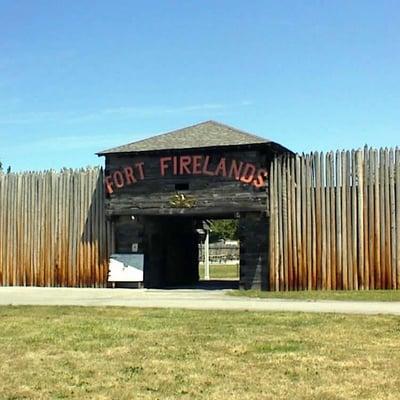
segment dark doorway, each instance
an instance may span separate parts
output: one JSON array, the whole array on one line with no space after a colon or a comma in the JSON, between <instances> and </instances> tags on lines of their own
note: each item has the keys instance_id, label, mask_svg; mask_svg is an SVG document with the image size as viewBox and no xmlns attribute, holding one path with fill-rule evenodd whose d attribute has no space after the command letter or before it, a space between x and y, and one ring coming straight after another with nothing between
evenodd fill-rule
<instances>
[{"instance_id":1,"label":"dark doorway","mask_svg":"<svg viewBox=\"0 0 400 400\"><path fill-rule=\"evenodd\" d=\"M208 220L203 217L195 216L170 216L166 217L144 217L144 244L145 250L144 273L144 286L148 288L169 288L182 287L208 289L239 288L239 258L232 266L232 262L226 254L221 254L221 262L214 262L211 270L212 274L209 280L204 280L204 264L199 267L199 263L204 245L204 235L201 231ZM224 269L228 270L228 277L224 275ZM214 242L213 246L218 248L219 244ZM225 243L221 243L222 247L227 247Z\"/></svg>"},{"instance_id":2,"label":"dark doorway","mask_svg":"<svg viewBox=\"0 0 400 400\"><path fill-rule=\"evenodd\" d=\"M198 238L195 219L191 217L146 217L145 230L145 246L144 283L145 287L161 288L163 287L192 285L199 281L198 268L198 248L197 244Z\"/></svg>"}]
</instances>

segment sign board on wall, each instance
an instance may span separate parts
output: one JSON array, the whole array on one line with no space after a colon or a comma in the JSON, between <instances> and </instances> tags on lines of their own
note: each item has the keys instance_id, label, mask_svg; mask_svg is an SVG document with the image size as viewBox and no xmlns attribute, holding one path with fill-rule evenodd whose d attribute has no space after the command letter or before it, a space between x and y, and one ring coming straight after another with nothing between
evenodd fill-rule
<instances>
[{"instance_id":1,"label":"sign board on wall","mask_svg":"<svg viewBox=\"0 0 400 400\"><path fill-rule=\"evenodd\" d=\"M111 282L143 282L144 254L123 254L119 253L117 254L112 254L110 258L108 281Z\"/></svg>"},{"instance_id":2,"label":"sign board on wall","mask_svg":"<svg viewBox=\"0 0 400 400\"><path fill-rule=\"evenodd\" d=\"M255 163L222 157L212 158L214 156L198 154L196 155L187 155L163 157L159 158L159 166L155 170L159 172L152 178L163 178L173 176L197 176L220 177L233 180L259 188L266 187L267 171L265 168L259 168ZM118 169L111 172L105 177L104 181L107 194L112 194L118 189L135 184L148 178L147 169L144 160L130 165L123 165Z\"/></svg>"}]
</instances>

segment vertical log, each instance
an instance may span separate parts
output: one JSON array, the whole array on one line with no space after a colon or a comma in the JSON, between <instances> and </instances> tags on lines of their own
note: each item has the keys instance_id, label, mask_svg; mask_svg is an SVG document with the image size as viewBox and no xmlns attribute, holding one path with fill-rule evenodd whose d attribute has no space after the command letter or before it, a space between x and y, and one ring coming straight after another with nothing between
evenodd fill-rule
<instances>
[{"instance_id":1,"label":"vertical log","mask_svg":"<svg viewBox=\"0 0 400 400\"><path fill-rule=\"evenodd\" d=\"M358 237L358 247L357 244L357 238L353 248L356 253L357 251L358 260L356 257L355 260L359 262L357 263L356 268L358 271L358 277L357 288L364 289L365 285L364 268L365 261L364 256L364 224L365 220L364 215L364 198L365 194L364 185L365 180L364 177L364 170L363 155L362 151L357 151L356 157L357 169L357 179L358 183L357 187L358 211L357 220L353 221L355 225L357 222L358 229L357 233Z\"/></svg>"},{"instance_id":2,"label":"vertical log","mask_svg":"<svg viewBox=\"0 0 400 400\"><path fill-rule=\"evenodd\" d=\"M39 238L38 249L39 260L38 265L38 286L44 286L45 276L46 271L45 270L45 265L44 249L45 245L44 241L45 229L46 229L45 224L45 198L44 183L46 172L41 172L39 178L38 185L39 193L38 200L39 222L41 228L39 233L38 231L38 240Z\"/></svg>"},{"instance_id":3,"label":"vertical log","mask_svg":"<svg viewBox=\"0 0 400 400\"><path fill-rule=\"evenodd\" d=\"M375 266L376 270L375 281L375 289L382 289L381 259L381 224L380 226L381 218L381 210L380 193L381 189L380 180L380 171L381 167L379 158L378 151L374 150L375 181L374 199L375 207L374 235L375 249Z\"/></svg>"},{"instance_id":4,"label":"vertical log","mask_svg":"<svg viewBox=\"0 0 400 400\"><path fill-rule=\"evenodd\" d=\"M282 200L282 207L283 229L283 236L284 240L283 253L284 279L284 289L285 291L289 290L289 268L288 255L289 251L288 246L288 211L287 188L287 160L288 159L284 158L282 164L282 195L283 193Z\"/></svg>"},{"instance_id":5,"label":"vertical log","mask_svg":"<svg viewBox=\"0 0 400 400\"><path fill-rule=\"evenodd\" d=\"M322 152L320 155L320 192L321 214L321 280L321 284L320 288L327 290L327 236L326 229L327 225L326 214L325 191L326 190L325 177L325 171L324 156Z\"/></svg>"},{"instance_id":6,"label":"vertical log","mask_svg":"<svg viewBox=\"0 0 400 400\"><path fill-rule=\"evenodd\" d=\"M297 226L298 222L297 219L298 217L296 212L297 208L296 207L297 203L296 190L296 176L295 161L295 157L290 157L290 169L291 181L290 185L291 191L290 196L291 194L291 207L292 229L292 241L293 245L292 252L293 279L292 290L298 290L298 265L297 254L298 250L297 235Z\"/></svg>"},{"instance_id":7,"label":"vertical log","mask_svg":"<svg viewBox=\"0 0 400 400\"><path fill-rule=\"evenodd\" d=\"M279 292L280 286L280 261L281 257L280 246L280 227L279 220L280 222L279 215L279 199L280 193L278 189L278 173L279 175L278 167L278 163L276 159L274 161L274 172L275 176L274 177L275 199L274 203L275 211L275 244L274 242L275 250L275 290Z\"/></svg>"},{"instance_id":8,"label":"vertical log","mask_svg":"<svg viewBox=\"0 0 400 400\"><path fill-rule=\"evenodd\" d=\"M51 273L51 279L50 286L56 286L56 278L55 274L57 259L57 240L56 242L57 234L57 228L58 212L57 208L58 202L58 196L57 179L56 174L52 170L51 178L51 182L52 204L52 229L51 234L52 246L51 265L50 263Z\"/></svg>"},{"instance_id":9,"label":"vertical log","mask_svg":"<svg viewBox=\"0 0 400 400\"><path fill-rule=\"evenodd\" d=\"M342 240L342 159L341 154L338 150L336 153L336 176L337 180L336 187L336 239L337 256L336 258L337 264L337 270L336 281L337 289L343 289L343 282L342 278L343 272L343 266L342 247L343 249Z\"/></svg>"},{"instance_id":10,"label":"vertical log","mask_svg":"<svg viewBox=\"0 0 400 400\"><path fill-rule=\"evenodd\" d=\"M332 244L331 241L331 202L330 204L331 188L332 184L331 179L331 170L330 153L326 153L325 158L325 197L326 219L325 227L326 235L326 290L332 290L331 259Z\"/></svg>"},{"instance_id":11,"label":"vertical log","mask_svg":"<svg viewBox=\"0 0 400 400\"><path fill-rule=\"evenodd\" d=\"M288 277L288 290L293 290L294 286L294 282L293 253L293 229L292 206L293 200L291 195L293 190L291 189L292 183L292 174L291 167L290 158L286 158L285 162L286 168L285 174L286 176L286 193L287 205L286 209L287 215L287 236L286 240L287 244L287 255Z\"/></svg>"},{"instance_id":12,"label":"vertical log","mask_svg":"<svg viewBox=\"0 0 400 400\"><path fill-rule=\"evenodd\" d=\"M5 231L6 243L5 257L4 280L4 285L10 285L9 276L9 271L11 251L12 247L11 246L11 242L10 237L12 233L10 229L10 212L5 212ZM12 190L12 181L11 176L7 176L6 197L6 211L11 209L10 199Z\"/></svg>"},{"instance_id":13,"label":"vertical log","mask_svg":"<svg viewBox=\"0 0 400 400\"><path fill-rule=\"evenodd\" d=\"M17 179L17 189L16 208L17 212L16 221L17 231L16 242L17 246L16 251L16 261L14 274L14 278L13 280L15 285L21 285L21 281L20 278L22 274L22 263L23 231L24 227L22 222L22 218L21 218L23 210L22 199L23 194L22 191L22 175L18 173L16 177Z\"/></svg>"},{"instance_id":14,"label":"vertical log","mask_svg":"<svg viewBox=\"0 0 400 400\"><path fill-rule=\"evenodd\" d=\"M301 175L300 159L298 155L296 155L295 160L295 167L296 175L295 179L296 185L295 184L296 196L296 203L295 210L297 223L296 226L296 234L297 252L296 256L297 262L297 272L298 276L297 281L297 287L300 291L304 289L303 282L303 276L302 253L302 239L301 235L302 229L301 201L302 200L301 181Z\"/></svg>"},{"instance_id":15,"label":"vertical log","mask_svg":"<svg viewBox=\"0 0 400 400\"><path fill-rule=\"evenodd\" d=\"M308 263L309 259L307 257L307 215L308 211L307 204L307 171L306 158L304 154L303 154L300 160L301 168L301 208L302 230L301 238L302 246L302 286L303 290L308 289Z\"/></svg>"},{"instance_id":16,"label":"vertical log","mask_svg":"<svg viewBox=\"0 0 400 400\"><path fill-rule=\"evenodd\" d=\"M315 248L315 263L314 270L315 280L314 289L321 289L321 279L322 273L321 262L322 246L321 237L322 233L321 224L322 223L321 216L321 197L320 164L320 160L319 153L315 151L313 160L314 162L314 168L315 190L315 206L314 210L315 214L315 241L316 239Z\"/></svg>"},{"instance_id":17,"label":"vertical log","mask_svg":"<svg viewBox=\"0 0 400 400\"><path fill-rule=\"evenodd\" d=\"M306 261L307 269L307 287L310 291L313 287L313 282L312 278L313 276L312 272L313 268L312 261L312 215L312 194L313 190L312 185L312 173L311 156L307 154L306 159L306 195L307 223L307 263Z\"/></svg>"},{"instance_id":18,"label":"vertical log","mask_svg":"<svg viewBox=\"0 0 400 400\"><path fill-rule=\"evenodd\" d=\"M330 225L331 247L331 289L336 290L337 288L336 278L337 268L337 260L336 253L337 255L336 242L336 192L335 188L337 185L335 170L335 157L333 152L330 152L329 156L330 164L330 179L331 183L330 194Z\"/></svg>"},{"instance_id":19,"label":"vertical log","mask_svg":"<svg viewBox=\"0 0 400 400\"><path fill-rule=\"evenodd\" d=\"M278 205L279 227L279 255L280 253L279 260L279 290L282 291L286 289L284 284L285 280L284 269L284 238L283 233L284 225L282 208L283 198L283 188L282 177L283 173L282 168L282 160L280 157L277 161L277 167L278 171L277 175L278 181L278 188L279 198Z\"/></svg>"},{"instance_id":20,"label":"vertical log","mask_svg":"<svg viewBox=\"0 0 400 400\"><path fill-rule=\"evenodd\" d=\"M5 284L4 268L5 264L5 258L4 260L5 254L5 215L4 211L6 206L5 201L5 197L6 187L5 189L6 181L3 173L0 173L0 284L4 286Z\"/></svg>"},{"instance_id":21,"label":"vertical log","mask_svg":"<svg viewBox=\"0 0 400 400\"><path fill-rule=\"evenodd\" d=\"M352 230L353 232L352 221L351 189L352 169L351 156L349 151L346 151L346 213L347 211L346 218L347 222L346 231L347 255L347 279L348 289L353 290L353 265L352 242Z\"/></svg>"},{"instance_id":22,"label":"vertical log","mask_svg":"<svg viewBox=\"0 0 400 400\"><path fill-rule=\"evenodd\" d=\"M0 172L0 285L4 285L3 278L4 277L3 272L4 262L3 258L4 254L4 237L5 239L3 227L4 213L5 204L4 203L4 184L5 182L3 173Z\"/></svg>"},{"instance_id":23,"label":"vertical log","mask_svg":"<svg viewBox=\"0 0 400 400\"><path fill-rule=\"evenodd\" d=\"M396 262L397 278L396 276L397 284L397 288L400 288L400 149L396 148L396 158L395 162L396 164L395 168L396 176Z\"/></svg>"},{"instance_id":24,"label":"vertical log","mask_svg":"<svg viewBox=\"0 0 400 400\"><path fill-rule=\"evenodd\" d=\"M370 177L369 173L370 167L369 152L367 146L365 146L363 154L363 160L362 164L363 172L363 200L362 204L363 222L363 233L364 231L363 244L364 249L363 256L363 260L364 264L363 266L360 260L360 265L364 272L363 275L363 289L369 289L370 275L370 261L368 244L369 238L369 214L370 210L369 199L369 187L370 183L369 178Z\"/></svg>"},{"instance_id":25,"label":"vertical log","mask_svg":"<svg viewBox=\"0 0 400 400\"><path fill-rule=\"evenodd\" d=\"M9 229L8 239L9 243L7 271L7 285L13 285L12 281L13 277L12 275L14 263L13 257L14 247L14 235L15 229L14 218L14 214L15 210L13 206L14 204L14 197L15 189L14 174L11 174L10 177L11 182L9 195L10 203L8 223L8 231Z\"/></svg>"},{"instance_id":26,"label":"vertical log","mask_svg":"<svg viewBox=\"0 0 400 400\"><path fill-rule=\"evenodd\" d=\"M10 267L12 259L11 255L12 249L12 243L11 239L13 234L12 229L11 212L6 212L6 258L4 275L5 277L5 285L9 285L11 284L9 275ZM13 187L12 175L9 175L7 181L8 181L6 198L7 198L6 206L8 210L11 210L11 199Z\"/></svg>"},{"instance_id":27,"label":"vertical log","mask_svg":"<svg viewBox=\"0 0 400 400\"><path fill-rule=\"evenodd\" d=\"M315 291L317 288L317 239L316 224L317 226L316 219L316 176L315 178L316 171L315 160L315 156L313 153L311 159L312 163L311 176L311 207L312 229L312 287Z\"/></svg>"},{"instance_id":28,"label":"vertical log","mask_svg":"<svg viewBox=\"0 0 400 400\"><path fill-rule=\"evenodd\" d=\"M368 227L369 237L368 241L369 257L369 267L370 265L369 276L370 279L369 284L369 289L375 289L375 280L377 267L375 255L375 189L375 172L375 158L373 149L369 149L368 160L369 158L369 168L368 172L369 176L368 181L369 181L368 194Z\"/></svg>"},{"instance_id":29,"label":"vertical log","mask_svg":"<svg viewBox=\"0 0 400 400\"><path fill-rule=\"evenodd\" d=\"M390 261L391 286L389 286L393 289L397 289L397 282L396 259L396 212L395 185L395 157L394 150L390 148L389 153L389 184L390 206L390 237L389 248L391 256Z\"/></svg>"},{"instance_id":30,"label":"vertical log","mask_svg":"<svg viewBox=\"0 0 400 400\"><path fill-rule=\"evenodd\" d=\"M380 178L379 176L380 184L380 199L379 197L380 205L380 236L381 240L380 243L381 265L381 289L387 289L387 283L386 256L385 247L386 237L385 220L386 212L385 208L386 204L385 199L385 170L386 166L385 159L385 154L384 149L380 149Z\"/></svg>"},{"instance_id":31,"label":"vertical log","mask_svg":"<svg viewBox=\"0 0 400 400\"><path fill-rule=\"evenodd\" d=\"M341 224L342 232L342 285L344 290L348 290L348 269L347 244L347 231L348 227L347 214L347 171L346 152L343 151L341 154L342 178L341 196L342 204L341 203L342 209L342 226Z\"/></svg>"},{"instance_id":32,"label":"vertical log","mask_svg":"<svg viewBox=\"0 0 400 400\"><path fill-rule=\"evenodd\" d=\"M56 286L61 286L61 277L62 255L62 244L63 238L62 233L63 213L62 202L63 198L62 183L61 178L62 180L62 174L58 174L57 177L57 229L56 233L57 241L57 249L55 269L55 274Z\"/></svg>"},{"instance_id":33,"label":"vertical log","mask_svg":"<svg viewBox=\"0 0 400 400\"><path fill-rule=\"evenodd\" d=\"M104 200L105 199L104 188L103 181L104 183L104 173L102 167L98 172L97 182L97 186L99 194L101 201L101 240L102 246L101 277L101 286L105 287L107 283L108 273L109 251L107 244L106 227L105 207Z\"/></svg>"},{"instance_id":34,"label":"vertical log","mask_svg":"<svg viewBox=\"0 0 400 400\"><path fill-rule=\"evenodd\" d=\"M384 223L385 227L385 240L384 244L385 262L386 288L388 289L392 288L391 260L391 226L390 203L389 172L390 167L389 164L389 152L386 147L384 151L385 165L385 183L384 187L385 211Z\"/></svg>"},{"instance_id":35,"label":"vertical log","mask_svg":"<svg viewBox=\"0 0 400 400\"><path fill-rule=\"evenodd\" d=\"M97 283L99 279L98 269L99 257L98 258L99 252L99 229L100 209L99 207L100 205L98 197L96 195L96 182L91 171L92 191L91 195L94 200L95 204L95 213L94 236L94 255L93 262L94 270L93 277L94 281L92 281L92 287L96 287Z\"/></svg>"},{"instance_id":36,"label":"vertical log","mask_svg":"<svg viewBox=\"0 0 400 400\"><path fill-rule=\"evenodd\" d=\"M274 205L275 201L275 195L274 178L275 180L274 167L275 161L273 160L270 166L269 185L268 190L269 188L269 198L270 206L269 204L270 214L269 242L269 290L274 291L275 267L275 233L276 235L275 228L275 209Z\"/></svg>"},{"instance_id":37,"label":"vertical log","mask_svg":"<svg viewBox=\"0 0 400 400\"><path fill-rule=\"evenodd\" d=\"M352 175L351 198L352 236L351 235L352 255L352 287L354 290L358 290L359 276L358 265L359 253L362 247L361 240L363 243L363 235L360 237L360 228L363 224L362 212L362 208L360 208L359 200L362 199L363 192L359 190L362 188L361 175L362 162L359 166L360 150L355 151L353 150L351 154L352 160Z\"/></svg>"}]
</instances>

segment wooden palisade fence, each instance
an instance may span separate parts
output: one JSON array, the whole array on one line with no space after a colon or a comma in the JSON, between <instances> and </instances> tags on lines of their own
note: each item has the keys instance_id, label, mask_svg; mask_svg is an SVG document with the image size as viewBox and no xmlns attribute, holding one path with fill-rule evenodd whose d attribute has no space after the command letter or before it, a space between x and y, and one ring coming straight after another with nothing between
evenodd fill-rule
<instances>
[{"instance_id":1,"label":"wooden palisade fence","mask_svg":"<svg viewBox=\"0 0 400 400\"><path fill-rule=\"evenodd\" d=\"M269 284L271 290L335 289L377 289L400 288L400 149L386 149L376 150L365 148L364 150L291 156L276 159L271 166L270 185L270 263ZM104 211L103 173L101 169L87 169L78 171L66 170L59 173L51 171L42 173L0 174L0 285L47 286L81 286L101 287L106 285L108 269L110 227L106 222Z\"/></svg>"},{"instance_id":2,"label":"wooden palisade fence","mask_svg":"<svg viewBox=\"0 0 400 400\"><path fill-rule=\"evenodd\" d=\"M331 152L324 154L316 152L306 155L276 159L271 166L270 187L270 209L271 213L270 228L270 290L336 289L400 289L400 149L385 149L377 150L365 148L364 150Z\"/></svg>"},{"instance_id":3,"label":"wooden palisade fence","mask_svg":"<svg viewBox=\"0 0 400 400\"><path fill-rule=\"evenodd\" d=\"M108 269L108 250L105 218L103 208L103 173L100 168L75 171L65 170L59 173L51 171L40 173L0 174L0 285L101 287L106 284Z\"/></svg>"}]
</instances>

